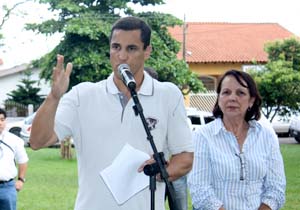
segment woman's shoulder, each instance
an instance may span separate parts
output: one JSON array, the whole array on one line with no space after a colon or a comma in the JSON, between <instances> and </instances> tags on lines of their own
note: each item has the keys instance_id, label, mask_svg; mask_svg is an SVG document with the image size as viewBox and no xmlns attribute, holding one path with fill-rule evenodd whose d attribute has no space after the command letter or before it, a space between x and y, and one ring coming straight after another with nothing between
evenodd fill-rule
<instances>
[{"instance_id":1,"label":"woman's shoulder","mask_svg":"<svg viewBox=\"0 0 300 210\"><path fill-rule=\"evenodd\" d=\"M217 133L220 128L220 123L218 118L212 121L207 124L205 124L200 126L194 131L194 135L202 136L208 138Z\"/></svg>"},{"instance_id":2,"label":"woman's shoulder","mask_svg":"<svg viewBox=\"0 0 300 210\"><path fill-rule=\"evenodd\" d=\"M251 127L252 126L255 130L255 132L257 132L262 137L263 141L270 143L278 143L278 137L273 128L271 124L266 123L259 121L253 120L249 122Z\"/></svg>"}]
</instances>

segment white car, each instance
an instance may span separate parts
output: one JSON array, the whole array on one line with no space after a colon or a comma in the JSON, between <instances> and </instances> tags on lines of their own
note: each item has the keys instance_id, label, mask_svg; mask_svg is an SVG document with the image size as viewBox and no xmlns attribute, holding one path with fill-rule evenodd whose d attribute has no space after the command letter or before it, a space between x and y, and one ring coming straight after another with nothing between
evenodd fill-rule
<instances>
[{"instance_id":1,"label":"white car","mask_svg":"<svg viewBox=\"0 0 300 210\"><path fill-rule=\"evenodd\" d=\"M292 117L290 124L289 130L290 136L294 137L297 142L300 143L300 116L298 116L293 118Z\"/></svg>"},{"instance_id":2,"label":"white car","mask_svg":"<svg viewBox=\"0 0 300 210\"><path fill-rule=\"evenodd\" d=\"M274 130L278 137L289 137L289 132L290 120L291 118L289 114L282 116L278 114L276 114L273 118L271 124ZM265 112L262 111L261 113L261 117L265 117L264 114ZM272 111L270 114L270 117L274 115L274 114ZM269 120L270 122L270 119Z\"/></svg>"},{"instance_id":3,"label":"white car","mask_svg":"<svg viewBox=\"0 0 300 210\"><path fill-rule=\"evenodd\" d=\"M7 120L7 124L6 128L9 132L13 133L18 136L24 140L24 143L27 147L29 144L29 140L31 128L32 122L34 118L35 114L34 112L33 114L32 114L25 118L8 118Z\"/></svg>"},{"instance_id":4,"label":"white car","mask_svg":"<svg viewBox=\"0 0 300 210\"><path fill-rule=\"evenodd\" d=\"M191 129L192 131L196 130L199 126L206 124L214 120L215 119L212 113L211 112L203 111L199 110L195 108L186 108L187 114L187 116L191 124L190 123Z\"/></svg>"},{"instance_id":5,"label":"white car","mask_svg":"<svg viewBox=\"0 0 300 210\"><path fill-rule=\"evenodd\" d=\"M276 115L273 119L271 123L273 128L278 136L279 137L287 137L289 136L289 132L290 122L289 118L283 117Z\"/></svg>"},{"instance_id":6,"label":"white car","mask_svg":"<svg viewBox=\"0 0 300 210\"><path fill-rule=\"evenodd\" d=\"M16 117L15 119L15 117L13 118L9 117L5 120L7 121L6 126L6 130L20 137L20 133L22 124L23 124L23 119L25 118L20 118Z\"/></svg>"},{"instance_id":7,"label":"white car","mask_svg":"<svg viewBox=\"0 0 300 210\"><path fill-rule=\"evenodd\" d=\"M34 113L30 115L23 120L23 123L21 127L20 136L24 141L26 145L29 145L29 141L31 130L33 120L36 113L35 111Z\"/></svg>"},{"instance_id":8,"label":"white car","mask_svg":"<svg viewBox=\"0 0 300 210\"><path fill-rule=\"evenodd\" d=\"M22 122L19 136L24 140L25 144L25 145L29 146L29 142L30 136L32 125L33 120L36 114L36 112L34 112L34 113L25 118ZM57 142L57 143L49 147L59 147L61 143L59 142ZM73 142L73 138L71 138L71 142L72 146L74 146Z\"/></svg>"}]
</instances>

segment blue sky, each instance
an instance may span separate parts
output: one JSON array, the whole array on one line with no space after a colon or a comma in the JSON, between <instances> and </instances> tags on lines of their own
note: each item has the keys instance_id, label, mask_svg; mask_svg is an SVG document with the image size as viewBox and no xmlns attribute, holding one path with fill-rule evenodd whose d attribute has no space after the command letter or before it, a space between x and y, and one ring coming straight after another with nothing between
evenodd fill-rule
<instances>
[{"instance_id":1,"label":"blue sky","mask_svg":"<svg viewBox=\"0 0 300 210\"><path fill-rule=\"evenodd\" d=\"M220 0L165 0L166 4L161 6L150 7L146 10L154 10L172 14L181 19L186 18L186 21L209 22L219 22L268 23L277 23L300 37L300 25L296 22L300 20L300 3L296 0ZM36 22L45 20L53 15L48 11L46 6L42 6L36 3L27 3L19 7L19 11L27 13L27 16L17 15L12 16L3 29L6 37L5 42L6 45L0 49L0 57L4 60L5 64L0 69L8 68L37 58L50 51L58 42L61 36L57 35L53 37L47 37L23 30L23 26L25 22ZM18 2L15 0L1 0L0 6L4 3ZM141 7L135 7L136 9L141 10Z\"/></svg>"}]
</instances>

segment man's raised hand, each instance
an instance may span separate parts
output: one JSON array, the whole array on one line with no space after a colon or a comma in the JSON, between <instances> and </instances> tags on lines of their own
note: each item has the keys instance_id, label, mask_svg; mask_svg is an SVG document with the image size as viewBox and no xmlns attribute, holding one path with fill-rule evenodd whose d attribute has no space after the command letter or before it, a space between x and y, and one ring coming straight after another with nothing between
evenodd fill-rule
<instances>
[{"instance_id":1,"label":"man's raised hand","mask_svg":"<svg viewBox=\"0 0 300 210\"><path fill-rule=\"evenodd\" d=\"M53 68L52 79L52 87L51 92L52 96L58 100L60 99L63 94L67 91L69 84L70 75L72 70L72 63L68 63L66 66L66 70L64 67L64 56L58 54L57 57L57 62L56 67Z\"/></svg>"}]
</instances>

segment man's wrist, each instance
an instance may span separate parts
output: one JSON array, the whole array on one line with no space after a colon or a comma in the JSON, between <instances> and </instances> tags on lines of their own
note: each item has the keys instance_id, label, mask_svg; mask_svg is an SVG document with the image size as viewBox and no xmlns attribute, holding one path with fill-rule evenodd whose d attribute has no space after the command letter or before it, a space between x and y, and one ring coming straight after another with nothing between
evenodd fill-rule
<instances>
[{"instance_id":1,"label":"man's wrist","mask_svg":"<svg viewBox=\"0 0 300 210\"><path fill-rule=\"evenodd\" d=\"M18 180L24 183L25 183L26 179L21 177L18 177Z\"/></svg>"}]
</instances>

